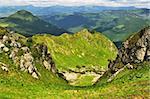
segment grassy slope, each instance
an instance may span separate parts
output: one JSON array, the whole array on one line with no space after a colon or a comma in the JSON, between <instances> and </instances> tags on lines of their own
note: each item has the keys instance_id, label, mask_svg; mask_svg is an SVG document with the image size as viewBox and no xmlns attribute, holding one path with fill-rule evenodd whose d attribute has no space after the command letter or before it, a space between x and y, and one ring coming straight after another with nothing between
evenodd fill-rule
<instances>
[{"instance_id":1,"label":"grassy slope","mask_svg":"<svg viewBox=\"0 0 150 99\"><path fill-rule=\"evenodd\" d=\"M59 35L64 32L66 31L53 25L44 21L33 15L31 15L33 14L29 12L24 10L20 10L22 11L19 11L13 14L8 17L0 19L0 26L5 27L7 27L24 35L30 36L38 33L40 34L41 33L51 33L55 35Z\"/></svg>"},{"instance_id":2,"label":"grassy slope","mask_svg":"<svg viewBox=\"0 0 150 99\"><path fill-rule=\"evenodd\" d=\"M53 59L54 59L56 64L58 68L62 70L63 69L74 68L77 66L86 66L90 67L92 66L96 66L100 68L106 68L106 67L108 63L107 59L113 59L116 57L117 51L116 47L115 46L112 42L102 35L98 33L91 34L86 30L84 30L80 32L72 35L64 34L58 37L54 36L44 35L43 36L39 35L33 36L33 41L35 41L37 43L44 43L47 45L48 45L49 50L52 55Z\"/></svg>"},{"instance_id":3,"label":"grassy slope","mask_svg":"<svg viewBox=\"0 0 150 99\"><path fill-rule=\"evenodd\" d=\"M30 78L30 77L23 73L19 73L18 71L19 76L17 76L14 74L9 75L6 72L4 77L4 73L0 75L0 98L7 98L5 99L14 98L27 98L31 99L35 98L46 99L68 99L72 98L75 99L79 98L83 99L87 98L94 99L92 98L97 99L101 98L103 99L130 98L138 98L138 99L142 98L146 98L150 97L149 93L150 85L149 87L150 82L150 78L149 73L150 63L146 63L142 64L139 64L137 69L130 70L126 70L120 73L115 79L115 80L110 83L103 83L105 84L98 83L97 85L90 87L75 87L67 85L59 84L58 85L55 81L55 84L48 84L48 82L36 81ZM26 77L26 79L22 78L20 77ZM15 79L14 77L15 75Z\"/></svg>"},{"instance_id":4,"label":"grassy slope","mask_svg":"<svg viewBox=\"0 0 150 99\"><path fill-rule=\"evenodd\" d=\"M98 13L84 13L68 15L69 14L61 14L53 16L50 17L50 15L46 17L43 16L42 18L52 23L69 31L74 33L81 30L81 29L86 28L93 30L93 29L102 33L112 40L116 42L117 41L122 41L129 37L129 36L135 32L136 32L141 29L145 26L149 25L150 21L148 16L144 16L140 14L143 13L144 10L139 9L137 10L127 10L121 11L123 10L113 11L105 11Z\"/></svg>"},{"instance_id":5,"label":"grassy slope","mask_svg":"<svg viewBox=\"0 0 150 99\"><path fill-rule=\"evenodd\" d=\"M40 73L41 75L39 79L39 80L34 79L29 73L25 72L21 72L19 68L20 67L15 64L14 64L13 60L9 58L8 54L4 53L0 53L0 61L8 66L9 72L6 72L1 69L1 64L0 67L0 99L6 98L23 97L31 96L28 94L34 94L34 92L29 91L28 88L32 90L32 89L36 91L35 92L38 90L42 90L42 88L37 86L49 87L47 86L51 85L51 87L53 87L61 85L67 85L66 81L65 81L52 73L44 68L44 66L42 65L40 60L36 61L34 61L37 69ZM20 38L18 42L22 43L22 45L26 45L31 47L32 44L30 44L27 42L27 38L19 34L14 34L11 36L15 39L19 37ZM9 33L6 29L0 27L0 35L3 35ZM21 53L19 50L18 55L19 58L21 54ZM19 94L15 95L16 93L20 93ZM10 50L12 50L11 47ZM33 50L33 49L34 48L30 49ZM7 91L9 92L4 92ZM24 95L19 95L22 94ZM7 96L9 97L4 97ZM21 89L22 88L24 89Z\"/></svg>"}]
</instances>

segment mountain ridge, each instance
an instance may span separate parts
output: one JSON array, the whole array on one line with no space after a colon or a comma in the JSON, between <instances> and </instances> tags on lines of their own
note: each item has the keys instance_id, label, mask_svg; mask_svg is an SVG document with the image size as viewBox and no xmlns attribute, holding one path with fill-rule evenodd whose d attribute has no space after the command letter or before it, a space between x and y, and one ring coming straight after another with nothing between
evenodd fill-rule
<instances>
[{"instance_id":1,"label":"mountain ridge","mask_svg":"<svg viewBox=\"0 0 150 99\"><path fill-rule=\"evenodd\" d=\"M21 10L17 12L9 16L10 17L2 18L0 20L0 26L6 27L12 30L23 34L23 35L30 36L31 36L38 33L46 33L55 35L59 35L65 32L68 32L63 29L56 27L56 26L46 22L42 20L36 16L35 16L31 13L25 10Z\"/></svg>"},{"instance_id":2,"label":"mountain ridge","mask_svg":"<svg viewBox=\"0 0 150 99\"><path fill-rule=\"evenodd\" d=\"M101 70L101 68L87 68L87 65L82 66L78 65L75 69L69 68L68 72L64 71L63 72L59 72L55 58L52 52L48 48L54 48L52 44L53 43L57 44L57 49L53 49L56 53L60 47L59 44L62 45L68 41L61 42L64 37L66 39L71 37L72 42L70 43L74 45L75 37L80 38L78 44L84 41L90 41L88 42L83 42L84 46L79 44L78 47L82 47L83 46L85 50L90 50L84 45L90 42L94 42L101 46L96 39L101 37L99 33L91 33L87 30L84 30L75 34L62 34L63 38L55 37L52 35L45 35L40 39L43 43L36 42L35 38L27 38L19 34L17 34L4 28L0 28L0 79L0 98L43 98L43 97L47 99L52 98L80 98L78 97L85 98L105 98L107 99L111 97L112 99L125 98L149 98L149 66L150 68L149 57L146 56L149 55L150 41L149 43L150 33L150 28L145 28L127 40L119 51L117 58L111 59L112 60L109 64L106 70ZM82 75L80 79L72 83L72 79L70 84L77 84L77 86L71 86L67 84L70 82L64 80L74 78L76 74L78 75ZM89 53L92 57L92 55L89 51L83 54L81 51L78 52L82 55L78 57L82 57ZM111 43L107 40L110 44L107 44L101 41L103 45L110 48ZM91 81L96 83L91 87ZM90 76L99 76L94 79ZM92 39L91 35L97 35ZM63 61L60 63L64 63L69 61ZM43 35L35 35L40 37ZM65 51L60 49L62 53ZM92 54L95 51L96 50L92 50ZM45 42L49 39L46 45ZM95 44L92 48L93 49L95 48ZM107 54L109 54L115 51L112 51ZM86 61L89 58L85 58ZM20 65L14 64L14 62ZM70 67L68 64L66 67ZM136 52L137 54L132 55ZM140 54L142 57L139 58ZM103 40L105 38L102 36ZM15 51L17 49L20 51ZM132 51L127 51L130 49ZM21 59L21 62L18 61ZM94 59L93 62L97 59ZM92 43L90 46L94 44ZM60 59L61 57L57 58ZM82 63L79 61L80 64ZM52 41L52 43L49 42ZM129 62L129 64L126 63Z\"/></svg>"}]
</instances>

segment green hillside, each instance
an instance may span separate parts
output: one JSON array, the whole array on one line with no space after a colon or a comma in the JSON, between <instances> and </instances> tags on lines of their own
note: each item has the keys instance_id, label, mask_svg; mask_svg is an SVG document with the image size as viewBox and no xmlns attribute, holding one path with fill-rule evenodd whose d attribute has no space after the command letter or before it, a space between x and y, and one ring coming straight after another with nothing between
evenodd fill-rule
<instances>
[{"instance_id":1,"label":"green hillside","mask_svg":"<svg viewBox=\"0 0 150 99\"><path fill-rule=\"evenodd\" d=\"M112 59L114 60L116 56L117 50L115 46L111 41L104 36L98 33L91 33L87 30L83 30L77 33L72 35L66 34L60 36L42 35L36 35L31 38L27 38L19 34L13 33L9 31L4 28L0 28L0 99L10 99L14 98L23 99L31 99L35 98L40 99L84 99L88 98L91 99L97 99L101 98L104 99L122 99L126 98L133 99L148 99L150 96L149 92L150 86L149 87L150 81L149 71L150 65L150 61L145 61L140 63L136 63L132 64L134 68L130 68L126 66L124 70L122 71L110 82L107 81L112 74L106 70L110 69L105 70L106 75L104 74L97 82L94 86L91 86L90 80L91 80L91 77L85 76L80 77L83 79L79 79L75 82L80 82L76 84L82 86L71 86L57 74L53 73L45 68L43 65L43 56L45 61L48 59L53 59L59 71L62 69L64 70L68 68L76 68L76 65L84 65L88 67L96 67L97 65L100 67L99 70L102 68L106 68L108 64L107 59ZM34 59L32 63L36 69L40 74L38 80L32 77L28 70L22 71L20 69L20 65L16 65L19 63L20 64L17 60L27 53L32 55ZM148 29L145 34L142 32L146 32L143 30L139 33L129 38L130 42L134 46L137 41L142 37L142 41L149 42L148 40L144 40L143 35L149 38L149 33ZM10 58L10 54L16 47L19 51L15 54L17 54L17 59ZM15 41L16 44L21 43L21 49L18 44L18 46L10 44ZM22 47L26 47L30 50L24 53ZM42 44L45 43L48 47L49 52L47 52L47 48ZM44 55L50 55L51 53L52 57L47 57ZM90 86L83 86L83 84L90 85ZM61 61L62 65L58 62ZM143 44L149 44L148 42ZM5 47L2 47L4 43ZM68 61L69 59L74 61ZM10 50L5 50L8 48ZM73 62L76 64L74 66ZM75 57L79 56L79 58Z\"/></svg>"},{"instance_id":2,"label":"green hillside","mask_svg":"<svg viewBox=\"0 0 150 99\"><path fill-rule=\"evenodd\" d=\"M117 49L116 47L111 41L101 34L96 32L91 33L87 30L86 29L74 34L62 34L61 36L43 35L36 35L32 37L34 42L42 44L43 43L47 45L50 52L55 62L57 68L59 72L69 83L70 84L76 86L89 86L93 85L103 72L103 71L107 69L107 66L109 62L108 60L112 60L115 59L117 53Z\"/></svg>"},{"instance_id":3,"label":"green hillside","mask_svg":"<svg viewBox=\"0 0 150 99\"><path fill-rule=\"evenodd\" d=\"M81 99L90 98L98 99L100 98L107 99L111 97L111 99L122 98L135 98L139 99L144 98L148 99L150 97L149 94L149 79L150 81L149 73L150 63L144 63L146 64L141 64L141 66L142 68L139 67L137 71L137 69L131 70L127 70L123 72L114 80L110 83L98 84L96 86L86 87L75 87L67 85L62 84L58 84L55 82L57 84L51 84L53 83L48 84L47 82L43 82L36 80L34 80L26 75L21 73L20 75L16 76L17 75L10 76L9 77L7 73L0 73L0 90L0 98L9 98L27 98L31 99L35 98L42 99L50 99L48 98L56 99L81 98ZM51 80L54 81L56 80Z\"/></svg>"},{"instance_id":4,"label":"green hillside","mask_svg":"<svg viewBox=\"0 0 150 99\"><path fill-rule=\"evenodd\" d=\"M67 31L64 31L66 30L57 27L40 19L32 14L32 13L29 12L24 10L21 10L7 17L3 18L0 19L0 26L9 28L10 29L14 31L16 31L26 36L30 36L36 34L49 33L55 35L59 35Z\"/></svg>"},{"instance_id":5,"label":"green hillside","mask_svg":"<svg viewBox=\"0 0 150 99\"><path fill-rule=\"evenodd\" d=\"M66 81L59 77L58 76L58 75L49 70L48 70L45 68L43 62L42 64L43 58L45 61L45 57L49 58L46 56L45 56L42 57L37 55L41 53L36 50L36 47L40 46L30 42L29 43L29 39L19 34L15 33L9 33L12 32L7 30L7 29L0 27L0 91L0 99L7 98L22 97L27 97L27 94L30 98L29 94L33 94L31 90L29 93L30 88L35 91L40 90L43 88L38 86L48 87L50 84L52 88L53 87L57 85L58 86L63 86L67 85ZM24 93L24 96L23 96L20 94L17 95L17 93L21 93L19 92ZM35 54L34 51L36 51L37 52ZM48 55L47 53L44 55Z\"/></svg>"},{"instance_id":6,"label":"green hillside","mask_svg":"<svg viewBox=\"0 0 150 99\"><path fill-rule=\"evenodd\" d=\"M114 59L116 56L117 50L115 46L111 41L101 34L96 32L95 33L91 33L87 30L85 29L81 31L72 35L73 34L63 34L60 36L42 35L37 35L33 36L33 41L37 43L43 43L47 45L51 54L55 61L57 66L60 70L72 68L76 68L76 66L84 66L89 67L96 66L96 67L105 69L107 67L108 63L108 59Z\"/></svg>"},{"instance_id":7,"label":"green hillside","mask_svg":"<svg viewBox=\"0 0 150 99\"><path fill-rule=\"evenodd\" d=\"M149 13L149 9L139 9L135 10L118 10L114 11L114 10L105 11L94 13L79 13L67 14L49 15L41 16L41 18L52 23L69 31L74 33L79 31L83 29L83 28L87 28L90 30L95 30L102 33L110 39L115 42L120 41L124 41L128 37L134 33L138 31L148 25L150 25Z\"/></svg>"}]
</instances>

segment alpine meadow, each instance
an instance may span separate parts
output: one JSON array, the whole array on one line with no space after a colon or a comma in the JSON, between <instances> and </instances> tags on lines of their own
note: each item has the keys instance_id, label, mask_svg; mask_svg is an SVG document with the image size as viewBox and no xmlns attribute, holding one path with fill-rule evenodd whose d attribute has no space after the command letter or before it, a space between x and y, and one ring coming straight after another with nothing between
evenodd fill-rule
<instances>
[{"instance_id":1,"label":"alpine meadow","mask_svg":"<svg viewBox=\"0 0 150 99\"><path fill-rule=\"evenodd\" d=\"M83 1L73 0L18 0L5 0L7 1L0 0L0 99L149 99L150 97L150 10L148 5L150 2L146 0L137 0L133 1L125 0L87 0Z\"/></svg>"}]
</instances>

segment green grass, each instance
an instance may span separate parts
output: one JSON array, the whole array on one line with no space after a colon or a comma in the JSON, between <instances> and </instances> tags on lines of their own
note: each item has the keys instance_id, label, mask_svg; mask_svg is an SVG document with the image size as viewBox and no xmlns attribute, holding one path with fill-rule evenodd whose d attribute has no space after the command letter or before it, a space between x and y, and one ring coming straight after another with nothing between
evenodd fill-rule
<instances>
[{"instance_id":1,"label":"green grass","mask_svg":"<svg viewBox=\"0 0 150 99\"><path fill-rule=\"evenodd\" d=\"M70 14L66 15L62 14L61 13L57 15L53 15L41 16L41 18L45 19L45 20L50 22L69 31L74 33L84 28L87 28L91 30L95 30L102 33L110 39L115 42L118 41L123 41L126 39L135 32L139 31L141 29L146 26L150 25L150 20L148 16L149 15L143 15L145 11L143 10L145 9L138 9L136 10L129 10L105 11L94 13L81 13L76 14L76 13L69 15Z\"/></svg>"},{"instance_id":2,"label":"green grass","mask_svg":"<svg viewBox=\"0 0 150 99\"><path fill-rule=\"evenodd\" d=\"M31 13L27 11L23 10L19 10L21 11L18 11L15 13L7 17L3 18L0 19L0 26L9 28L11 30L18 32L23 35L26 36L31 36L35 34L49 33L54 35L58 35L64 32L66 32L65 30L57 27L56 26L46 22L42 20L36 16L35 16Z\"/></svg>"},{"instance_id":3,"label":"green grass","mask_svg":"<svg viewBox=\"0 0 150 99\"><path fill-rule=\"evenodd\" d=\"M80 79L74 82L76 86L91 86L91 81L92 81L94 77L91 75L85 75L87 76L82 76L78 78Z\"/></svg>"},{"instance_id":4,"label":"green grass","mask_svg":"<svg viewBox=\"0 0 150 99\"><path fill-rule=\"evenodd\" d=\"M10 25L5 23L0 23L0 26L3 27L8 27Z\"/></svg>"},{"instance_id":5,"label":"green grass","mask_svg":"<svg viewBox=\"0 0 150 99\"><path fill-rule=\"evenodd\" d=\"M77 67L75 66L82 66L91 67L93 66L101 68L106 69L108 64L108 59L113 59L116 57L117 51L117 50L114 44L108 39L104 36L99 33L94 33L92 34L87 31L88 30L84 30L82 31L72 35L70 34L64 34L60 36L41 35L39 35L33 36L33 41L37 43L43 43L47 45L50 52L55 62L58 69L60 70L73 69Z\"/></svg>"},{"instance_id":6,"label":"green grass","mask_svg":"<svg viewBox=\"0 0 150 99\"><path fill-rule=\"evenodd\" d=\"M150 66L148 62L143 64L139 64L137 69L129 70L127 69L122 72L110 83L105 83L101 84L101 82L94 86L88 87L75 87L55 82L51 83L48 84L48 81L43 82L41 81L32 79L27 73L23 73L17 72L16 75L14 74L9 75L9 73L2 74L1 70L0 77L0 98L4 99L21 98L26 98L31 99L35 98L42 99L71 99L83 99L87 98L94 99L107 99L112 98L110 99L131 98L143 98L145 99L149 97L149 93L150 85L149 87L150 82L149 71Z\"/></svg>"}]
</instances>

